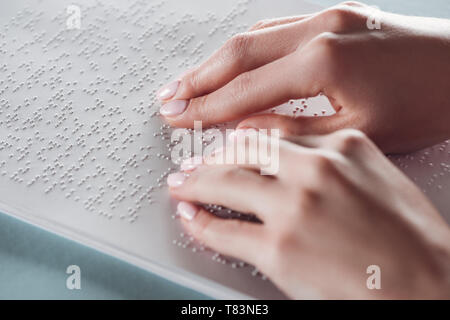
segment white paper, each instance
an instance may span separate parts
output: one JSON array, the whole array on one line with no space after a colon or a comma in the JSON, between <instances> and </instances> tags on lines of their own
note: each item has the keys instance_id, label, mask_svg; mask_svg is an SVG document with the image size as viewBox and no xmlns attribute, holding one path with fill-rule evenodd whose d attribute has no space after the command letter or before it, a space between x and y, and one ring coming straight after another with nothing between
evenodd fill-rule
<instances>
[{"instance_id":1,"label":"white paper","mask_svg":"<svg viewBox=\"0 0 450 320\"><path fill-rule=\"evenodd\" d=\"M314 11L318 8L298 0L280 1L263 0L245 1L59 1L17 0L13 2L3 1L0 5L1 28L0 40L0 211L97 249L217 298L283 298L282 294L250 266L239 267L235 262L216 255L208 250L203 251L185 235L174 215L174 203L169 199L165 180L170 168L175 171L176 166L164 157L169 155L167 144L170 140L170 129L160 127L164 124L157 114L160 105L155 101L154 94L158 88L184 71L204 60L230 36L247 28L261 18L301 14ZM442 212L448 212L450 198L446 196L449 187L448 142L410 157L400 157L395 160L427 193ZM309 101L309 112L325 109L329 113L330 107L319 97ZM66 11L70 4L80 7L80 29L73 29L76 18L73 10ZM161 139L161 130L167 139Z\"/></svg>"}]
</instances>

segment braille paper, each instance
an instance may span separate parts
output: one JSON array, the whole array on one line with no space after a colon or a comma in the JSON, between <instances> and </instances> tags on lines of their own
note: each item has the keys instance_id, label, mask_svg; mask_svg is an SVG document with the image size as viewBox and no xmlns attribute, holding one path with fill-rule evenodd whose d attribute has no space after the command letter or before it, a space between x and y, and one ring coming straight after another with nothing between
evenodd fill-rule
<instances>
[{"instance_id":1,"label":"braille paper","mask_svg":"<svg viewBox=\"0 0 450 320\"><path fill-rule=\"evenodd\" d=\"M170 161L170 129L161 119L158 113L160 105L155 99L157 89L184 71L200 63L233 34L243 31L262 18L300 14L316 11L317 7L298 0L192 1L118 1L70 1L18 0L13 2L3 1L0 5L0 195L0 211L110 254L216 298L282 298L282 294L253 266L215 253L196 242L180 226L173 201L168 198L166 176L179 167ZM449 141L412 155L392 158L430 197L442 213L448 213L450 199L447 195L450 186ZM324 96L289 102L276 110L294 116L306 114L311 116L329 114L332 110ZM207 207L214 211L227 211L212 204Z\"/></svg>"}]
</instances>

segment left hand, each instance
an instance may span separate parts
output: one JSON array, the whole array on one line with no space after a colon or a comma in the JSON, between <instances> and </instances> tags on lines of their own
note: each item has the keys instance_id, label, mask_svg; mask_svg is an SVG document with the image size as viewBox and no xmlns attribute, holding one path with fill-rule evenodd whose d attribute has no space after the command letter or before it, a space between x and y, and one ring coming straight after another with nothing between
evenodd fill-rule
<instances>
[{"instance_id":1,"label":"left hand","mask_svg":"<svg viewBox=\"0 0 450 320\"><path fill-rule=\"evenodd\" d=\"M450 68L450 20L420 17L404 16L375 10L369 6L354 2L346 2L314 14L259 23L247 32L232 37L206 61L159 91L157 96L164 104L159 111L170 125L180 127L193 127L195 120L201 120L204 126L245 118L237 127L269 129L278 127L286 136L297 135L326 134L345 128L354 128L362 131L386 153L400 153L414 151L450 138L450 91L449 80ZM277 114L253 114L271 108L290 100L316 96L321 92L327 96L336 111L335 115L323 117L290 117ZM381 22L381 29L371 29L366 25L376 15Z\"/></svg>"},{"instance_id":2,"label":"left hand","mask_svg":"<svg viewBox=\"0 0 450 320\"><path fill-rule=\"evenodd\" d=\"M201 165L195 168L186 168L190 174L176 173L168 177L171 195L181 200L178 209L185 227L194 237L220 253L241 259L254 265L272 280L284 293L294 298L450 298L450 230L432 205L416 186L386 159L372 142L358 131L344 130L329 135L297 137L294 143L281 140L279 173L273 176L262 176L250 165ZM254 214L264 223L260 224L236 220L223 220L200 208L198 203L214 203L241 212ZM381 268L382 290L368 290L366 268L375 264Z\"/></svg>"}]
</instances>

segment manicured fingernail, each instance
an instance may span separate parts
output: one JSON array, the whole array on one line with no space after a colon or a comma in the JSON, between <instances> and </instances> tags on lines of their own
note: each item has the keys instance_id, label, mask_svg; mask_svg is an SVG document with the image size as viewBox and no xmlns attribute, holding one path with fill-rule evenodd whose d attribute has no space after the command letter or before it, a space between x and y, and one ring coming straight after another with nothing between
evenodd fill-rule
<instances>
[{"instance_id":1,"label":"manicured fingernail","mask_svg":"<svg viewBox=\"0 0 450 320\"><path fill-rule=\"evenodd\" d=\"M180 168L183 171L192 171L202 164L203 160L203 158L199 156L196 156L185 160L181 163Z\"/></svg>"},{"instance_id":2,"label":"manicured fingernail","mask_svg":"<svg viewBox=\"0 0 450 320\"><path fill-rule=\"evenodd\" d=\"M176 93L178 89L180 82L179 80L176 80L162 87L157 93L157 98L160 100L167 100L173 97Z\"/></svg>"},{"instance_id":3,"label":"manicured fingernail","mask_svg":"<svg viewBox=\"0 0 450 320\"><path fill-rule=\"evenodd\" d=\"M170 174L167 179L167 182L170 187L177 187L181 186L184 182L186 178L186 176L184 173L178 172L176 173Z\"/></svg>"},{"instance_id":4,"label":"manicured fingernail","mask_svg":"<svg viewBox=\"0 0 450 320\"><path fill-rule=\"evenodd\" d=\"M259 129L252 127L248 126L244 126L242 127L238 127L237 130L245 130L243 131L250 130L256 130L256 131Z\"/></svg>"},{"instance_id":5,"label":"manicured fingernail","mask_svg":"<svg viewBox=\"0 0 450 320\"><path fill-rule=\"evenodd\" d=\"M199 209L194 205L193 205L190 203L182 201L182 202L179 203L177 207L177 211L182 217L183 218L190 221L191 220L193 220Z\"/></svg>"},{"instance_id":6,"label":"manicured fingernail","mask_svg":"<svg viewBox=\"0 0 450 320\"><path fill-rule=\"evenodd\" d=\"M160 109L160 113L164 116L175 116L183 113L188 105L188 101L186 100L173 100L163 105Z\"/></svg>"}]
</instances>

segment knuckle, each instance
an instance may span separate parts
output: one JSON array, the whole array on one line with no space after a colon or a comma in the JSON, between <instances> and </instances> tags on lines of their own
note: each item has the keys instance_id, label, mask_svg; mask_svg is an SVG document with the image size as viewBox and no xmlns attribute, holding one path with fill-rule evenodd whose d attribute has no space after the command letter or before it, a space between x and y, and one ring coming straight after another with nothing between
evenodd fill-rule
<instances>
[{"instance_id":1,"label":"knuckle","mask_svg":"<svg viewBox=\"0 0 450 320\"><path fill-rule=\"evenodd\" d=\"M343 2L342 2L338 5L343 6L356 7L360 7L365 6L361 3L356 1L345 1Z\"/></svg>"},{"instance_id":2,"label":"knuckle","mask_svg":"<svg viewBox=\"0 0 450 320\"><path fill-rule=\"evenodd\" d=\"M328 157L323 155L318 155L312 158L313 163L312 165L312 169L315 174L315 176L319 182L323 179L322 178L326 179L335 172L336 169L334 161ZM311 195L311 192L308 193Z\"/></svg>"},{"instance_id":3,"label":"knuckle","mask_svg":"<svg viewBox=\"0 0 450 320\"><path fill-rule=\"evenodd\" d=\"M350 29L354 24L356 13L352 10L354 10L351 5L339 5L322 12L321 16L323 23L327 26L329 30L336 32L344 31Z\"/></svg>"},{"instance_id":4,"label":"knuckle","mask_svg":"<svg viewBox=\"0 0 450 320\"><path fill-rule=\"evenodd\" d=\"M293 224L284 223L284 224L277 227L275 233L274 231L271 235L270 243L271 245L268 251L269 256L273 257L274 260L270 261L279 261L278 258L280 253L284 253L286 248L292 246L292 243L295 243L295 238L298 226Z\"/></svg>"},{"instance_id":5,"label":"knuckle","mask_svg":"<svg viewBox=\"0 0 450 320\"><path fill-rule=\"evenodd\" d=\"M241 182L243 180L245 180L249 177L245 174L248 172L244 169L236 166L232 166L223 171L220 178L227 182L231 184L237 184Z\"/></svg>"},{"instance_id":6,"label":"knuckle","mask_svg":"<svg viewBox=\"0 0 450 320\"><path fill-rule=\"evenodd\" d=\"M316 63L324 67L323 69L325 74L324 76L332 81L334 80L338 80L340 76L342 67L345 63L346 55L344 46L338 34L331 32L323 32L314 38L312 44L314 47Z\"/></svg>"},{"instance_id":7,"label":"knuckle","mask_svg":"<svg viewBox=\"0 0 450 320\"><path fill-rule=\"evenodd\" d=\"M213 111L211 107L209 107L210 95L203 95L205 96L198 97L190 100L186 113L189 112L190 118L195 121L196 120L200 121L200 120L206 123L210 120L210 116Z\"/></svg>"},{"instance_id":8,"label":"knuckle","mask_svg":"<svg viewBox=\"0 0 450 320\"><path fill-rule=\"evenodd\" d=\"M319 52L323 55L325 55L325 58L333 59L341 48L340 44L339 37L338 35L332 32L324 32L315 37L314 42L319 49Z\"/></svg>"},{"instance_id":9,"label":"knuckle","mask_svg":"<svg viewBox=\"0 0 450 320\"><path fill-rule=\"evenodd\" d=\"M338 163L336 163L336 159L333 159L331 154L325 153L317 153L309 157L307 166L309 174L308 175L308 187L305 187L305 182L300 182L300 187L304 196L300 200L307 204L311 202L309 200L317 199L316 195L318 195L321 189L325 186L330 184L331 182L339 177Z\"/></svg>"},{"instance_id":10,"label":"knuckle","mask_svg":"<svg viewBox=\"0 0 450 320\"><path fill-rule=\"evenodd\" d=\"M335 150L344 155L351 155L359 150L369 144L369 141L366 135L362 132L358 130L352 129L346 129L335 133L334 142L333 142Z\"/></svg>"},{"instance_id":11,"label":"knuckle","mask_svg":"<svg viewBox=\"0 0 450 320\"><path fill-rule=\"evenodd\" d=\"M300 219L303 225L305 222L305 218L315 212L321 197L320 192L312 187L304 187L300 189L297 195L295 203L295 210L294 214L296 219Z\"/></svg>"},{"instance_id":12,"label":"knuckle","mask_svg":"<svg viewBox=\"0 0 450 320\"><path fill-rule=\"evenodd\" d=\"M264 19L266 20L261 20L256 22L250 29L251 30L256 30L262 28L269 23L270 23L270 20L268 19Z\"/></svg>"},{"instance_id":13,"label":"knuckle","mask_svg":"<svg viewBox=\"0 0 450 320\"><path fill-rule=\"evenodd\" d=\"M201 78L198 71L197 70L193 70L187 74L183 77L183 85L189 93L190 92L198 92L201 87L202 87L200 81Z\"/></svg>"},{"instance_id":14,"label":"knuckle","mask_svg":"<svg viewBox=\"0 0 450 320\"><path fill-rule=\"evenodd\" d=\"M222 176L222 180L230 182L236 180L238 173L236 169L234 168L230 168L224 171L223 170Z\"/></svg>"},{"instance_id":15,"label":"knuckle","mask_svg":"<svg viewBox=\"0 0 450 320\"><path fill-rule=\"evenodd\" d=\"M249 34L243 33L235 35L231 38L225 43L224 48L223 54L225 58L230 59L239 66L243 61L246 56L249 47L251 42L252 37Z\"/></svg>"},{"instance_id":16,"label":"knuckle","mask_svg":"<svg viewBox=\"0 0 450 320\"><path fill-rule=\"evenodd\" d=\"M289 202L285 207L285 215L288 219L281 219L280 223L282 228L289 228L293 225L292 221L296 221L300 219L302 224L304 223L305 217L315 212L317 207L320 202L322 197L321 193L318 188L315 188L311 186L305 187L303 186L296 190L294 197L291 198L295 200Z\"/></svg>"},{"instance_id":17,"label":"knuckle","mask_svg":"<svg viewBox=\"0 0 450 320\"><path fill-rule=\"evenodd\" d=\"M316 207L318 203L319 203L322 196L319 190L317 190L314 188L308 187L310 188L302 188L300 192L299 201L299 207L301 211L308 211Z\"/></svg>"}]
</instances>

